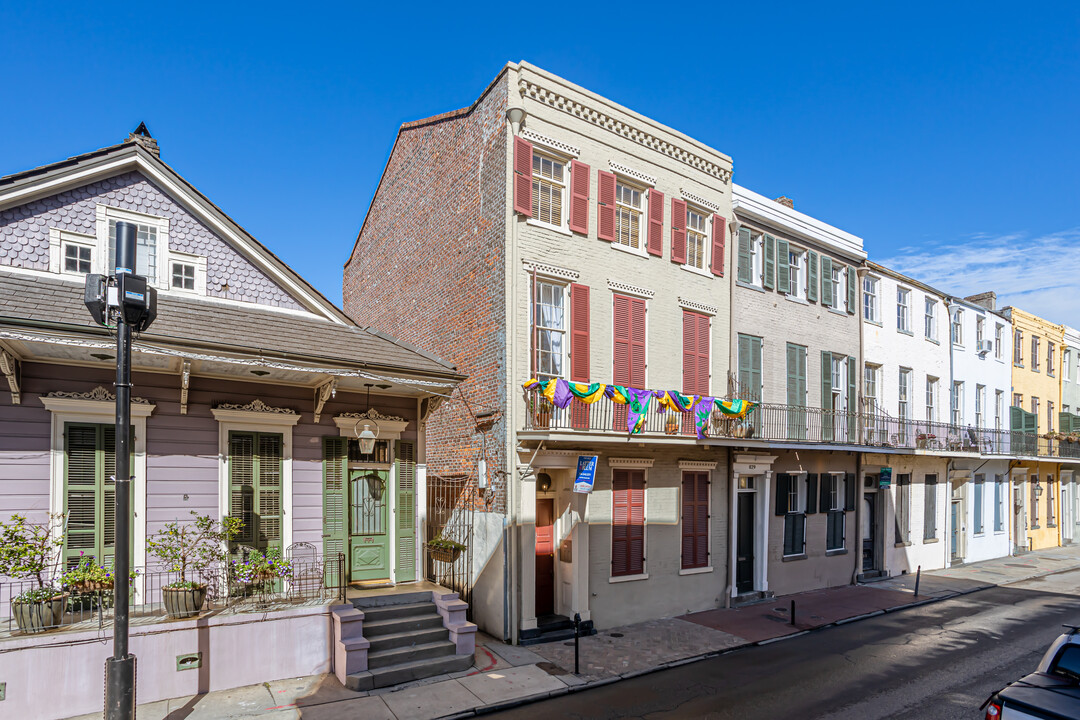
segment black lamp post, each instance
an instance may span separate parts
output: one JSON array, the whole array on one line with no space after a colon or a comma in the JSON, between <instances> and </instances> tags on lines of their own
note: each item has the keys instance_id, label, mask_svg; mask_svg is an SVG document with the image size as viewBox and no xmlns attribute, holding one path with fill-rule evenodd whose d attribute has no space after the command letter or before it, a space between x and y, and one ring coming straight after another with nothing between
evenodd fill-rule
<instances>
[{"instance_id":1,"label":"black lamp post","mask_svg":"<svg viewBox=\"0 0 1080 720\"><path fill-rule=\"evenodd\" d=\"M137 225L120 221L116 225L116 250L114 275L87 275L84 301L95 321L106 326L114 319L117 339L116 395L115 518L114 589L114 653L105 664L105 720L130 720L135 717L135 656L129 652L130 547L128 542L131 524L130 418L131 380L131 332L145 330L156 318L156 289L148 286L146 278L135 274Z\"/></svg>"}]
</instances>

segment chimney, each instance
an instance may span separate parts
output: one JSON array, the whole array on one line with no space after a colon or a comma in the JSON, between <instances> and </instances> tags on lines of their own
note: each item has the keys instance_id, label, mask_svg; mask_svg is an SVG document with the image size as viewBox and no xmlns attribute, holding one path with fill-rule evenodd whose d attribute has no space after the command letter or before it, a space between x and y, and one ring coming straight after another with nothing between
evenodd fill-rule
<instances>
[{"instance_id":1,"label":"chimney","mask_svg":"<svg viewBox=\"0 0 1080 720\"><path fill-rule=\"evenodd\" d=\"M985 308L991 311L996 311L996 293L993 291L989 291L963 298L967 301Z\"/></svg>"},{"instance_id":2,"label":"chimney","mask_svg":"<svg viewBox=\"0 0 1080 720\"><path fill-rule=\"evenodd\" d=\"M780 197L775 199L775 202L787 207L790 209L794 209L794 205L793 200L785 196Z\"/></svg>"},{"instance_id":3,"label":"chimney","mask_svg":"<svg viewBox=\"0 0 1080 720\"><path fill-rule=\"evenodd\" d=\"M141 122L134 132L130 133L127 140L136 142L149 152L156 157L160 157L160 150L157 141L151 135L144 122Z\"/></svg>"}]
</instances>

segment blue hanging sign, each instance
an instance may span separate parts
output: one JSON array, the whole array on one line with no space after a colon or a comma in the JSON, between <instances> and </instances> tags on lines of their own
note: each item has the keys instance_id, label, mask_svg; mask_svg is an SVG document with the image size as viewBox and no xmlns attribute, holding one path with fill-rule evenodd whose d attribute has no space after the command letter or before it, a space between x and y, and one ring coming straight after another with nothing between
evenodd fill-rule
<instances>
[{"instance_id":1,"label":"blue hanging sign","mask_svg":"<svg viewBox=\"0 0 1080 720\"><path fill-rule=\"evenodd\" d=\"M594 483L596 469L598 460L598 456L578 456L577 469L574 486L574 492L579 493L591 493Z\"/></svg>"},{"instance_id":2,"label":"blue hanging sign","mask_svg":"<svg viewBox=\"0 0 1080 720\"><path fill-rule=\"evenodd\" d=\"M891 487L892 467L883 467L880 472L879 479L879 488L885 489Z\"/></svg>"}]
</instances>

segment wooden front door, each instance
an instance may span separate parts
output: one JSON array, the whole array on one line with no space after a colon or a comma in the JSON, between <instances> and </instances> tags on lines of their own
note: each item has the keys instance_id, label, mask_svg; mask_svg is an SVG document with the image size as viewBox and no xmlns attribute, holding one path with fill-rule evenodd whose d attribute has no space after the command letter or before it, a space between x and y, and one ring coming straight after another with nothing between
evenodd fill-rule
<instances>
[{"instance_id":1,"label":"wooden front door","mask_svg":"<svg viewBox=\"0 0 1080 720\"><path fill-rule=\"evenodd\" d=\"M554 502L553 498L538 498L536 505L535 580L535 616L540 617L554 613Z\"/></svg>"},{"instance_id":2,"label":"wooden front door","mask_svg":"<svg viewBox=\"0 0 1080 720\"><path fill-rule=\"evenodd\" d=\"M349 469L349 581L390 580L389 554L388 509L391 491L388 469Z\"/></svg>"}]
</instances>

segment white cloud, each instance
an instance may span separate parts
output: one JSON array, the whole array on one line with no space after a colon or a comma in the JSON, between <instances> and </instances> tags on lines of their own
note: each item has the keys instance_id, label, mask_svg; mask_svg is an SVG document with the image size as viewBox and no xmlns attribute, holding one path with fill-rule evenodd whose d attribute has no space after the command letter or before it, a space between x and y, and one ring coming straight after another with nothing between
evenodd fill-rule
<instances>
[{"instance_id":1,"label":"white cloud","mask_svg":"<svg viewBox=\"0 0 1080 720\"><path fill-rule=\"evenodd\" d=\"M904 248L896 255L879 263L885 266L926 283L946 293L963 297L991 290L997 292L999 308L1012 305L1056 323L1080 327L1080 227L1033 238L1021 233L993 237L984 233L974 234L965 239L932 248Z\"/></svg>"}]
</instances>

